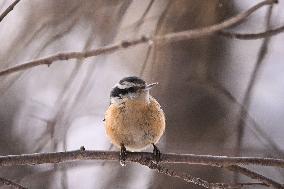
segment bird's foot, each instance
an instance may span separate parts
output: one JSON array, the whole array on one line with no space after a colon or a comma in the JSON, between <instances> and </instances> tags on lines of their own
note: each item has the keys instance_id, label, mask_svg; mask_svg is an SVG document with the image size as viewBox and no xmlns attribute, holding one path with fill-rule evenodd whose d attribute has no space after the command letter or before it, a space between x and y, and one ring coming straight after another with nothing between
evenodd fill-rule
<instances>
[{"instance_id":1,"label":"bird's foot","mask_svg":"<svg viewBox=\"0 0 284 189\"><path fill-rule=\"evenodd\" d=\"M154 149L153 150L153 159L154 159L156 164L158 164L159 160L160 162L161 157L161 153L157 146L154 144L152 144Z\"/></svg>"},{"instance_id":2,"label":"bird's foot","mask_svg":"<svg viewBox=\"0 0 284 189\"><path fill-rule=\"evenodd\" d=\"M121 166L126 166L127 151L124 145L122 144L121 143L120 157L120 162Z\"/></svg>"}]
</instances>

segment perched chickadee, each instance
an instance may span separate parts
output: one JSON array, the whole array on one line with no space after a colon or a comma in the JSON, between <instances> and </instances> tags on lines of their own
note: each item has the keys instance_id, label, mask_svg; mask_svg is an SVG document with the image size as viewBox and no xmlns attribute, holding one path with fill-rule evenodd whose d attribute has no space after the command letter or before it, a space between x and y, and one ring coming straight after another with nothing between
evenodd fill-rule
<instances>
[{"instance_id":1,"label":"perched chickadee","mask_svg":"<svg viewBox=\"0 0 284 189\"><path fill-rule=\"evenodd\" d=\"M154 147L153 154L157 162L160 157L160 152L155 145L163 134L165 129L165 115L159 104L149 93L150 89L158 84L158 83L147 84L145 81L137 77L133 76L134 77L126 77L120 80L113 88L110 94L111 103L105 114L105 124L106 134L114 145L120 148L120 161L122 165L125 165L127 150L132 151L139 151L144 149L151 145Z\"/></svg>"}]
</instances>

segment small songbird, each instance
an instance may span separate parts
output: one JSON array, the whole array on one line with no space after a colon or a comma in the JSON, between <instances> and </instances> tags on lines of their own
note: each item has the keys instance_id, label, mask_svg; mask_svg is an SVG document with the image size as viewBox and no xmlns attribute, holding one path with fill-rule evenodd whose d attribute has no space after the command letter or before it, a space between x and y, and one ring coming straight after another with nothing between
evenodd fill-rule
<instances>
[{"instance_id":1,"label":"small songbird","mask_svg":"<svg viewBox=\"0 0 284 189\"><path fill-rule=\"evenodd\" d=\"M106 134L114 145L120 148L120 161L122 165L125 165L127 150L132 151L140 151L146 148L150 145L154 146L153 154L157 163L160 157L160 152L155 145L163 134L165 129L165 115L159 104L149 93L150 89L158 84L158 83L147 84L145 81L138 77L133 76L131 77L126 77L120 80L112 89L110 95L111 103L105 114L105 124Z\"/></svg>"}]
</instances>

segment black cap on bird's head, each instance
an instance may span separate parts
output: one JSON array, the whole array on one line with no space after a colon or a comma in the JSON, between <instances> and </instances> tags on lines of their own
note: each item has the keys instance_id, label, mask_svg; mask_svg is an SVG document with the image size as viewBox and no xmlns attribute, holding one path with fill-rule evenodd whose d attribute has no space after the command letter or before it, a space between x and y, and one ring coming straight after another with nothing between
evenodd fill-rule
<instances>
[{"instance_id":1,"label":"black cap on bird's head","mask_svg":"<svg viewBox=\"0 0 284 189\"><path fill-rule=\"evenodd\" d=\"M130 76L132 77L126 77L121 79L114 87L111 92L110 96L112 97L116 97L121 98L126 95L129 94L139 93L140 92L147 91L153 87L154 86L158 84L159 83L154 83L147 85L147 84L144 80L140 78L135 76Z\"/></svg>"},{"instance_id":2,"label":"black cap on bird's head","mask_svg":"<svg viewBox=\"0 0 284 189\"><path fill-rule=\"evenodd\" d=\"M129 76L131 77L126 77L121 79L119 82L120 85L124 85L131 84L141 86L146 86L146 82L142 79L138 77L134 76Z\"/></svg>"}]
</instances>

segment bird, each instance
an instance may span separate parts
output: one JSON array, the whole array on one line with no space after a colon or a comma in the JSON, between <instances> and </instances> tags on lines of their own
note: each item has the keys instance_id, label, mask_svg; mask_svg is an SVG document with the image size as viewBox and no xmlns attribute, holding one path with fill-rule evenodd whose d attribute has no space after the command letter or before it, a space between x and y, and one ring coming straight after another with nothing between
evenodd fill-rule
<instances>
[{"instance_id":1,"label":"bird","mask_svg":"<svg viewBox=\"0 0 284 189\"><path fill-rule=\"evenodd\" d=\"M120 163L124 167L128 151L141 151L152 145L153 147L153 157L158 163L161 153L156 144L164 133L166 124L165 121L165 115L159 103L154 97L150 95L150 91L155 85L156 87L158 83L147 84L144 80L136 76L129 76L121 79L112 89L110 93L110 104L105 114L105 126L106 134L110 140L116 147L120 148Z\"/></svg>"}]
</instances>

